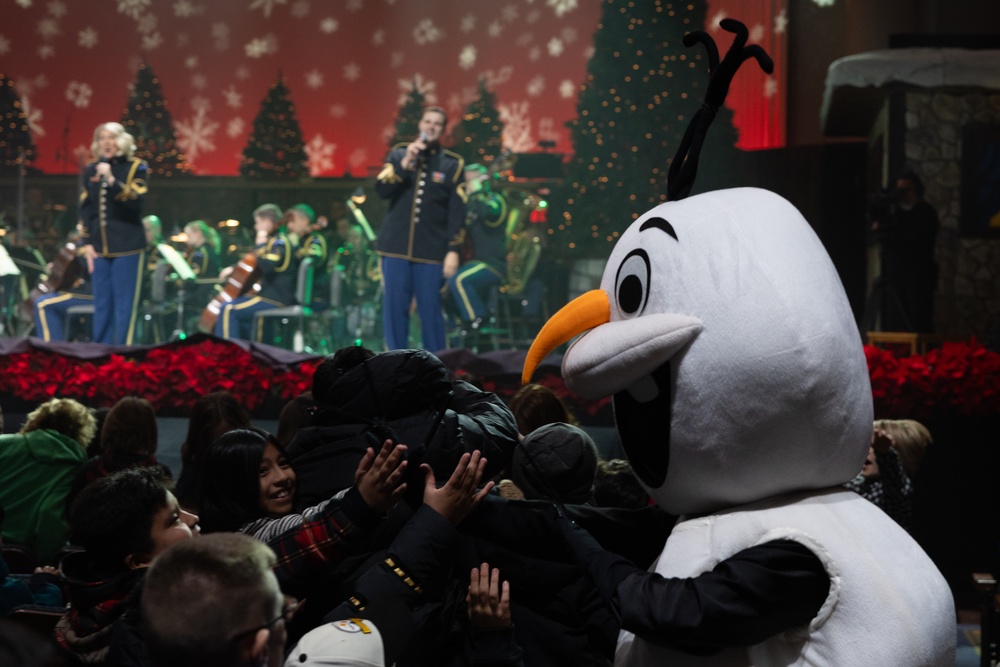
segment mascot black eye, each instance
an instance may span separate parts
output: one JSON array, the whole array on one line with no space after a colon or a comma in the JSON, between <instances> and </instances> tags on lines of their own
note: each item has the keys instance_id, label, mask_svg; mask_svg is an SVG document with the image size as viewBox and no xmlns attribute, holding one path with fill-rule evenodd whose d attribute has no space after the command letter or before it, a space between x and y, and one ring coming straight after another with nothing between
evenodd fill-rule
<instances>
[{"instance_id":1,"label":"mascot black eye","mask_svg":"<svg viewBox=\"0 0 1000 667\"><path fill-rule=\"evenodd\" d=\"M646 304L649 292L650 272L650 264L647 253L641 249L636 249L627 255L618 269L615 291L617 304L621 314L627 317L636 315L642 312Z\"/></svg>"}]
</instances>

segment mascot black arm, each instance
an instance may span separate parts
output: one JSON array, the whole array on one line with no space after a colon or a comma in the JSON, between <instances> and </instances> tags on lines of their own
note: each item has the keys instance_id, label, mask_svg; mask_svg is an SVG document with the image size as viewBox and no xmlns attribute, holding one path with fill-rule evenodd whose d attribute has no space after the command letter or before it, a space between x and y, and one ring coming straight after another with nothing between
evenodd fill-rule
<instances>
[{"instance_id":1,"label":"mascot black arm","mask_svg":"<svg viewBox=\"0 0 1000 667\"><path fill-rule=\"evenodd\" d=\"M698 654L708 654L726 647L754 645L778 633L807 625L817 614L828 595L830 579L821 562L807 547L790 540L769 542L746 549L719 563L713 570L692 578L669 578L639 569L629 561L603 549L589 533L562 515L556 518L559 529L578 562L596 583L601 595L620 619L623 628L651 642Z\"/></svg>"}]
</instances>

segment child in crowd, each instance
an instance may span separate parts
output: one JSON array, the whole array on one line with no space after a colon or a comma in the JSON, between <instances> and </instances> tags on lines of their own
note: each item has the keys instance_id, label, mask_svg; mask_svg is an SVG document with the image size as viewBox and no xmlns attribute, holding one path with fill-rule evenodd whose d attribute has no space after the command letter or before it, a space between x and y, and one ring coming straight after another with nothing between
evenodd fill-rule
<instances>
[{"instance_id":1,"label":"child in crowd","mask_svg":"<svg viewBox=\"0 0 1000 667\"><path fill-rule=\"evenodd\" d=\"M526 384L509 400L509 406L517 421L518 431L524 437L541 426L558 422L577 425L577 421L567 407L553 390L543 385L535 384Z\"/></svg>"},{"instance_id":2,"label":"child in crowd","mask_svg":"<svg viewBox=\"0 0 1000 667\"><path fill-rule=\"evenodd\" d=\"M182 510L169 487L169 480L163 477L156 468L141 467L123 470L98 480L83 489L73 505L70 516L71 542L84 550L72 552L62 559L61 568L69 592L70 608L56 626L56 639L63 649L86 664L142 664L143 644L139 636L137 620L131 620L129 613L137 609L140 584L146 569L156 556L172 544L199 535L198 517Z\"/></svg>"}]
</instances>

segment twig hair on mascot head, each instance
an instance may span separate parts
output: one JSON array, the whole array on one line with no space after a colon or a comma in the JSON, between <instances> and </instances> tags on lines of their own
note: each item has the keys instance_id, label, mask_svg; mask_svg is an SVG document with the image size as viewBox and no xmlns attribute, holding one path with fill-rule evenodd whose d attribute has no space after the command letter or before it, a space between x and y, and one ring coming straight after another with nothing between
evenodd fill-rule
<instances>
[{"instance_id":1,"label":"twig hair on mascot head","mask_svg":"<svg viewBox=\"0 0 1000 667\"><path fill-rule=\"evenodd\" d=\"M584 397L613 396L616 425L624 450L642 484L659 505L679 518L651 572L641 572L612 557L567 520L559 524L571 548L622 622L615 665L953 665L955 639L953 598L941 574L910 536L868 502L840 486L858 474L870 444L873 407L864 349L846 295L828 254L801 213L776 193L754 188L727 189L689 197L702 142L739 66L751 57L769 73L772 61L759 46L747 46L747 28L728 18L720 26L736 38L721 62L712 38L702 31L685 36L686 47L701 43L709 52L710 80L704 103L692 120L669 171L668 201L644 213L624 232L610 255L600 286L567 304L544 325L527 355L523 375L525 383L549 351L578 335L563 358L562 375L569 389ZM877 645L858 639L871 634L873 619L885 619Z\"/></svg>"}]
</instances>

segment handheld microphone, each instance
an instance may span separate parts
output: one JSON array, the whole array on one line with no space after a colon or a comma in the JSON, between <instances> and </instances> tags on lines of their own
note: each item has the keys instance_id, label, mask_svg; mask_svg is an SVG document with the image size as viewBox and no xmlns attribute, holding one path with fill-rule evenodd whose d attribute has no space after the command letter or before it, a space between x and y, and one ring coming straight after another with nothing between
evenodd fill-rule
<instances>
[{"instance_id":1,"label":"handheld microphone","mask_svg":"<svg viewBox=\"0 0 1000 667\"><path fill-rule=\"evenodd\" d=\"M422 131L419 138L422 143L426 143L429 139L429 138L426 132Z\"/></svg>"},{"instance_id":2,"label":"handheld microphone","mask_svg":"<svg viewBox=\"0 0 1000 667\"><path fill-rule=\"evenodd\" d=\"M100 181L102 185L107 185L107 179L106 174L102 173L100 175ZM101 157L97 162L105 164L110 164L110 160L106 157Z\"/></svg>"}]
</instances>

